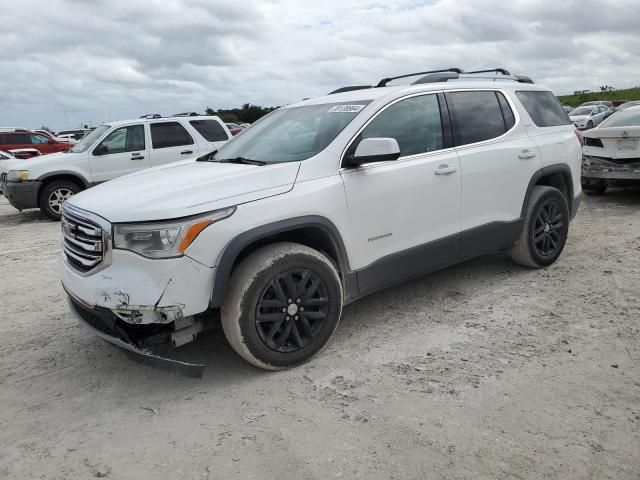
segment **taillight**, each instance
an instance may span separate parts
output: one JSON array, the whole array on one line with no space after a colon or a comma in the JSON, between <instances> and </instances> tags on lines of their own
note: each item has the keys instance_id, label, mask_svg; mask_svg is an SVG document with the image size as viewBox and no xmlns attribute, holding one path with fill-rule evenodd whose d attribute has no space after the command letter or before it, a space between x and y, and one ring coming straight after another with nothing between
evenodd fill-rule
<instances>
[{"instance_id":1,"label":"taillight","mask_svg":"<svg viewBox=\"0 0 640 480\"><path fill-rule=\"evenodd\" d=\"M584 137L581 131L576 128L577 129L574 129L576 135L581 145L584 145Z\"/></svg>"}]
</instances>

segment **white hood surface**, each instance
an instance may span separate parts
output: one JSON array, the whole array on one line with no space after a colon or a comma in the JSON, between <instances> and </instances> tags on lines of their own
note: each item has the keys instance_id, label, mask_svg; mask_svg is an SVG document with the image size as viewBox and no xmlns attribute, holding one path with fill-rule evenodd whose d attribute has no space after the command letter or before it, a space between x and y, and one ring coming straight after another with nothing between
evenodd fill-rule
<instances>
[{"instance_id":1,"label":"white hood surface","mask_svg":"<svg viewBox=\"0 0 640 480\"><path fill-rule=\"evenodd\" d=\"M7 160L4 167L8 170L27 170L31 169L36 171L39 166L57 162L67 163L72 155L74 156L79 154L71 152L58 152L39 156L27 159L23 159Z\"/></svg>"},{"instance_id":2,"label":"white hood surface","mask_svg":"<svg viewBox=\"0 0 640 480\"><path fill-rule=\"evenodd\" d=\"M295 162L260 166L241 164L210 162L182 161L128 175L102 184L75 195L68 202L72 205L99 215L113 223L164 220L199 214L284 193L292 189L299 169L299 163Z\"/></svg>"}]
</instances>

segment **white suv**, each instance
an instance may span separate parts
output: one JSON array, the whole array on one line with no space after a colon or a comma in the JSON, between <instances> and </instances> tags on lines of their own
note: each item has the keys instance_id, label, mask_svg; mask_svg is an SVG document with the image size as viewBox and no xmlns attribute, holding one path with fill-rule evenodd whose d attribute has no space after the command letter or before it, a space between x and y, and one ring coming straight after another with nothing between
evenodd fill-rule
<instances>
[{"instance_id":1,"label":"white suv","mask_svg":"<svg viewBox=\"0 0 640 480\"><path fill-rule=\"evenodd\" d=\"M581 198L580 172L581 146L572 123L553 94L523 78L503 74L488 81L453 70L443 73L427 73L413 85L387 86L388 78L375 87L352 87L275 110L215 152L188 164L171 165L127 176L77 195L64 204L62 278L74 314L98 336L125 349L151 356L156 346L164 341L180 347L220 320L229 344L247 361L266 370L294 366L312 357L325 345L337 327L343 305L378 290L488 252L506 250L517 263L534 268L550 266L560 254Z\"/></svg>"},{"instance_id":2,"label":"white suv","mask_svg":"<svg viewBox=\"0 0 640 480\"><path fill-rule=\"evenodd\" d=\"M73 195L91 186L128 174L152 167L182 160L194 159L223 145L232 136L223 122L217 116L192 116L184 118L167 118L141 119L113 122L101 125L80 139L69 152L50 154L37 159L10 161L5 165L6 175L2 175L2 192L16 209L40 208L44 214L55 220L60 219L62 203Z\"/></svg>"}]
</instances>

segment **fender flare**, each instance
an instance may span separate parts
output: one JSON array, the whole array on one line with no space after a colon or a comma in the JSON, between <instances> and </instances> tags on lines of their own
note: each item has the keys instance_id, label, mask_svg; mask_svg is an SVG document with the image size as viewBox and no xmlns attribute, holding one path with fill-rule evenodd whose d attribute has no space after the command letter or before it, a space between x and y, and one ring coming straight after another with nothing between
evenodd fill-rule
<instances>
[{"instance_id":1,"label":"fender flare","mask_svg":"<svg viewBox=\"0 0 640 480\"><path fill-rule=\"evenodd\" d=\"M44 174L40 176L37 180L44 182L48 179L61 176L73 177L77 179L82 187L86 189L90 187L91 185L81 174L75 171L65 170L59 170L61 171L56 171Z\"/></svg>"},{"instance_id":2,"label":"fender flare","mask_svg":"<svg viewBox=\"0 0 640 480\"><path fill-rule=\"evenodd\" d=\"M528 203L534 187L541 178L545 176L557 173L563 173L568 179L567 185L568 191L568 196L567 201L570 213L573 211L574 197L573 176L570 167L566 164L556 164L552 165L546 166L536 171L532 176L529 182L526 192L521 211L520 219L524 220Z\"/></svg>"},{"instance_id":3,"label":"fender flare","mask_svg":"<svg viewBox=\"0 0 640 480\"><path fill-rule=\"evenodd\" d=\"M357 298L357 285L356 274L350 268L342 237L337 228L330 220L321 216L309 215L282 220L260 226L244 232L235 237L227 244L220 257L216 270L210 303L211 307L218 308L223 304L226 287L234 265L239 255L246 247L259 240L278 234L290 232L304 228L317 228L327 234L332 243L337 255L343 283L345 302Z\"/></svg>"}]
</instances>

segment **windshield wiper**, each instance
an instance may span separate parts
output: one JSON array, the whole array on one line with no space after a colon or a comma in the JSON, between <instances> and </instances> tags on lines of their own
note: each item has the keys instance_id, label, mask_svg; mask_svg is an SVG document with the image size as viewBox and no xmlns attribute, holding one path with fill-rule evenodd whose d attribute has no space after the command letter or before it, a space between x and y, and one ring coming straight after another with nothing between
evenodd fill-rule
<instances>
[{"instance_id":1,"label":"windshield wiper","mask_svg":"<svg viewBox=\"0 0 640 480\"><path fill-rule=\"evenodd\" d=\"M260 166L268 164L266 162L258 160L250 159L243 157L234 157L236 158L222 159L217 160L221 163L232 163L239 164L258 165Z\"/></svg>"}]
</instances>

